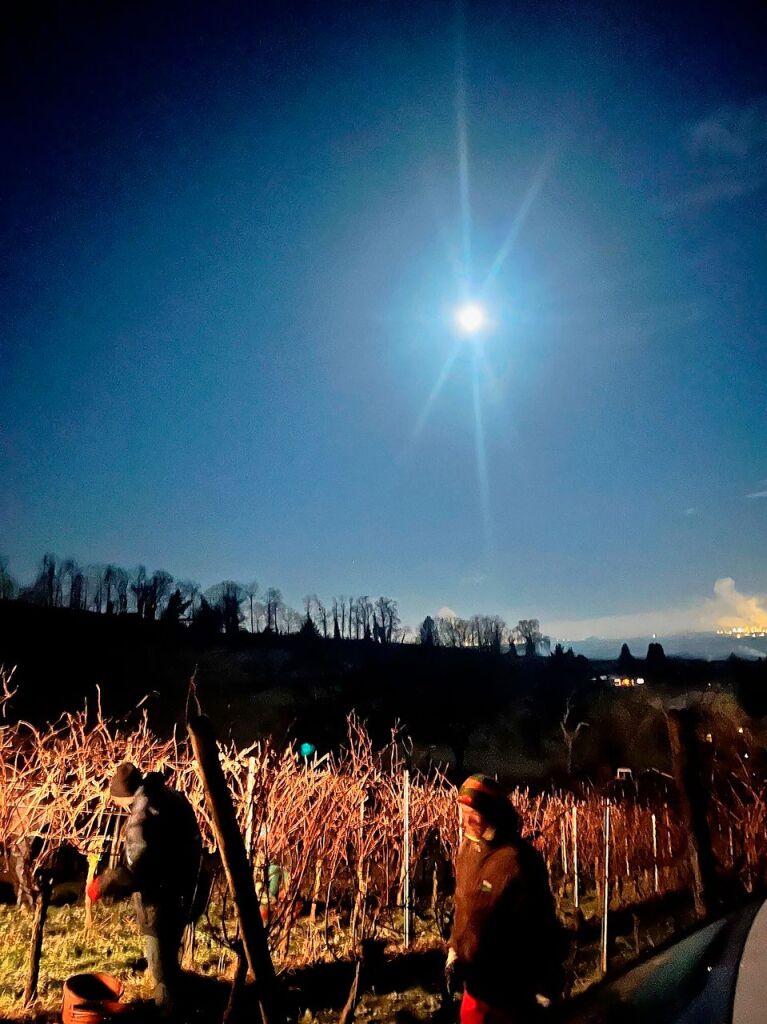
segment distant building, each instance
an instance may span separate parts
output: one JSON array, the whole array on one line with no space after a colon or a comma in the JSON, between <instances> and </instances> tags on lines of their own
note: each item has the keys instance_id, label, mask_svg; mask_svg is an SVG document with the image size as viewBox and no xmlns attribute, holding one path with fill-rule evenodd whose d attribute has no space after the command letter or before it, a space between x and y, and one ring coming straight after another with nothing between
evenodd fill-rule
<instances>
[{"instance_id":1,"label":"distant building","mask_svg":"<svg viewBox=\"0 0 767 1024\"><path fill-rule=\"evenodd\" d=\"M615 687L626 688L644 685L645 681L644 677L621 675L601 675L592 679L592 682L603 682Z\"/></svg>"},{"instance_id":2,"label":"distant building","mask_svg":"<svg viewBox=\"0 0 767 1024\"><path fill-rule=\"evenodd\" d=\"M610 681L613 686L622 688L633 687L644 685L645 681L643 677L625 676L611 676Z\"/></svg>"}]
</instances>

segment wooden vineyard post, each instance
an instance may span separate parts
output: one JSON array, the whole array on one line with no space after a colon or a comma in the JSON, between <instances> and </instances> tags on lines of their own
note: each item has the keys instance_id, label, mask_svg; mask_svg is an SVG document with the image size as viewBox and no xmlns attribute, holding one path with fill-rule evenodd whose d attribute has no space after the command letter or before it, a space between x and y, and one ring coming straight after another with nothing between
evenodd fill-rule
<instances>
[{"instance_id":1,"label":"wooden vineyard post","mask_svg":"<svg viewBox=\"0 0 767 1024\"><path fill-rule=\"evenodd\" d=\"M695 715L688 709L669 711L667 718L675 781L677 787L681 811L687 834L688 853L693 876L693 890L696 913L701 918L709 914L716 904L717 879L707 816L708 797L702 781L699 744L697 740Z\"/></svg>"},{"instance_id":2,"label":"wooden vineyard post","mask_svg":"<svg viewBox=\"0 0 767 1024\"><path fill-rule=\"evenodd\" d=\"M673 860L673 848L668 805L667 803L664 803L664 822L666 834L666 844L669 861Z\"/></svg>"},{"instance_id":3,"label":"wooden vineyard post","mask_svg":"<svg viewBox=\"0 0 767 1024\"><path fill-rule=\"evenodd\" d=\"M356 868L357 892L354 900L350 923L350 950L355 950L357 943L357 934L358 924L360 927L360 935L364 930L364 921L367 892L368 877L365 871L364 858L362 854L365 823L365 816L366 796L363 795L360 802L359 817L359 841L358 848L359 854Z\"/></svg>"},{"instance_id":4,"label":"wooden vineyard post","mask_svg":"<svg viewBox=\"0 0 767 1024\"><path fill-rule=\"evenodd\" d=\"M605 804L604 821L604 856L602 900L601 945L601 957L600 964L602 975L606 974L608 959L608 924L609 902L609 873L610 851L610 805L609 801Z\"/></svg>"},{"instance_id":5,"label":"wooden vineyard post","mask_svg":"<svg viewBox=\"0 0 767 1024\"><path fill-rule=\"evenodd\" d=\"M317 860L315 866L314 881L312 890L312 894L310 914L310 923L315 926L316 920L316 916L322 879L322 870L321 847L317 855Z\"/></svg>"},{"instance_id":6,"label":"wooden vineyard post","mask_svg":"<svg viewBox=\"0 0 767 1024\"><path fill-rule=\"evenodd\" d=\"M254 810L253 803L254 799L255 779L255 767L256 761L255 757L251 756L248 759L248 766L246 786L246 800L245 804L246 812L246 821L245 844L246 855L248 862L252 864L254 847L253 842L253 832Z\"/></svg>"},{"instance_id":7,"label":"wooden vineyard post","mask_svg":"<svg viewBox=\"0 0 767 1024\"><path fill-rule=\"evenodd\" d=\"M188 723L188 731L232 898L238 919L240 934L249 970L254 979L263 1024L284 1024L284 1015L274 970L262 921L252 873L230 795L221 766L217 744L211 722L206 716L197 716Z\"/></svg>"},{"instance_id":8,"label":"wooden vineyard post","mask_svg":"<svg viewBox=\"0 0 767 1024\"><path fill-rule=\"evenodd\" d=\"M410 880L410 784L409 771L405 769L403 775L403 894L404 916L404 947L408 949L410 945L411 905Z\"/></svg>"},{"instance_id":9,"label":"wooden vineyard post","mask_svg":"<svg viewBox=\"0 0 767 1024\"><path fill-rule=\"evenodd\" d=\"M573 871L574 882L573 883L573 890L574 908L578 911L579 905L579 879L578 856L578 838L577 815L577 806L574 804L572 808L572 849Z\"/></svg>"},{"instance_id":10,"label":"wooden vineyard post","mask_svg":"<svg viewBox=\"0 0 767 1024\"><path fill-rule=\"evenodd\" d=\"M44 878L39 881L39 887L35 895L35 910L30 945L28 974L23 997L24 1006L30 1006L36 998L37 994L44 929L51 893L51 884L50 879Z\"/></svg>"},{"instance_id":11,"label":"wooden vineyard post","mask_svg":"<svg viewBox=\"0 0 767 1024\"><path fill-rule=\"evenodd\" d=\"M657 838L657 822L655 813L653 812L651 816L652 826L652 839L653 853L654 875L654 891L656 895L659 890L659 876L658 861Z\"/></svg>"}]
</instances>

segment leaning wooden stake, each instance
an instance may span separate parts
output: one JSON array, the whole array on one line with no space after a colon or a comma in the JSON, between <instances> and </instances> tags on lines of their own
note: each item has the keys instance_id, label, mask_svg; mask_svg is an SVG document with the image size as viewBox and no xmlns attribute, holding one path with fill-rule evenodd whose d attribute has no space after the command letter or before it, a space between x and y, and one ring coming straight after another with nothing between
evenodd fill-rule
<instances>
[{"instance_id":1,"label":"leaning wooden stake","mask_svg":"<svg viewBox=\"0 0 767 1024\"><path fill-rule=\"evenodd\" d=\"M40 882L38 890L35 895L35 909L30 946L30 956L28 974L23 999L25 1007L31 1005L37 996L39 975L44 929L51 893L50 881L46 879Z\"/></svg>"},{"instance_id":2,"label":"leaning wooden stake","mask_svg":"<svg viewBox=\"0 0 767 1024\"><path fill-rule=\"evenodd\" d=\"M188 731L232 898L237 915L242 942L249 970L254 979L263 1024L284 1024L284 1013L266 937L252 875L230 795L221 766L218 749L210 720L204 716L197 716L189 722Z\"/></svg>"}]
</instances>

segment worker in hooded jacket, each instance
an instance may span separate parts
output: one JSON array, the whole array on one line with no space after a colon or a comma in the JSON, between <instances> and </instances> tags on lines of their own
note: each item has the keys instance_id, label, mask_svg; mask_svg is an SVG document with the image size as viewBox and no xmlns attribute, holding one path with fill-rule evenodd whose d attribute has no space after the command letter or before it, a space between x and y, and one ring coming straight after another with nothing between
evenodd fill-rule
<instances>
[{"instance_id":1,"label":"worker in hooded jacket","mask_svg":"<svg viewBox=\"0 0 767 1024\"><path fill-rule=\"evenodd\" d=\"M141 774L133 764L127 762L118 767L109 787L112 799L129 812L124 834L123 865L107 871L88 885L88 896L93 902L105 895L121 896L132 892L138 925L143 934L148 965L155 984L153 1001L169 1016L175 1011L180 977L179 956L184 928L201 913L207 894L207 882L202 859L202 842L194 811L184 794L166 787L160 773Z\"/></svg>"},{"instance_id":2,"label":"worker in hooded jacket","mask_svg":"<svg viewBox=\"0 0 767 1024\"><path fill-rule=\"evenodd\" d=\"M545 1010L562 992L563 930L557 918L546 865L536 848L521 836L520 818L498 783L485 775L472 775L460 788L458 797L464 837L459 850L456 866L455 912L445 971L449 992L462 991L461 1024L518 1024L545 1017Z\"/></svg>"}]
</instances>

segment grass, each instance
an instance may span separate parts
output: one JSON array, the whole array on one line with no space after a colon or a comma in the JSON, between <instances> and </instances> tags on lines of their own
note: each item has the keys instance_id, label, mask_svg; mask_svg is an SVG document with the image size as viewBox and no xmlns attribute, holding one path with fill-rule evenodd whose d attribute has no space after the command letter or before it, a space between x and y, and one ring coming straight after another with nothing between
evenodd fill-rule
<instances>
[{"instance_id":1,"label":"grass","mask_svg":"<svg viewBox=\"0 0 767 1024\"><path fill-rule=\"evenodd\" d=\"M140 1002L151 998L151 983L145 971L142 937L136 926L131 901L112 904L104 902L94 906L94 928L87 934L84 928L85 912L82 903L50 907L45 927L37 1001L27 1010L22 1005L22 996L27 976L32 917L30 910L12 905L0 905L0 1020L27 1021L49 1021L57 1018L60 1010L63 985L67 978L78 973L102 970L117 976L125 985L124 1001ZM185 961L185 967L194 972L203 1001L233 975L234 954L221 943L219 936L219 908L215 903L211 911L212 929L203 918L197 925L193 962ZM305 966L300 951L305 941L309 923L303 921L296 927L285 979L287 985L294 970ZM423 935L414 945L414 951L432 947L437 940ZM430 997L414 991L413 996L424 1006L430 1005ZM378 1010L373 1004L366 1015L374 1019ZM228 923L230 933L234 931L231 919Z\"/></svg>"},{"instance_id":2,"label":"grass","mask_svg":"<svg viewBox=\"0 0 767 1024\"><path fill-rule=\"evenodd\" d=\"M32 912L12 905L0 905L0 1020L40 1024L58 1019L64 981L73 974L103 969L118 977L125 985L125 1001L140 1003L151 998L151 983L145 972L142 937L136 926L130 901L115 904L99 903L94 909L94 929L87 934L84 929L85 912L82 903L50 908L46 922L37 1002L27 1010L22 1006L32 923ZM193 964L200 1001L195 1014L199 1020L220 1018L221 982L227 982L233 974L233 954L225 948L203 919L197 927ZM412 1019L429 1019L438 1005L437 997L420 986L408 986L407 992L383 994L367 993L362 998L358 1015L361 1020L381 1020L389 1017L386 1007L409 1010ZM298 1018L304 1022L337 1020L337 1010L304 1009L305 1002ZM293 972L289 969L283 980L290 987ZM349 984L343 980L343 992Z\"/></svg>"},{"instance_id":3,"label":"grass","mask_svg":"<svg viewBox=\"0 0 767 1024\"><path fill-rule=\"evenodd\" d=\"M73 974L101 970L117 976L125 984L125 1001L139 1001L151 998L151 984L145 970L143 939L137 928L131 902L100 903L94 907L94 927L89 933L84 929L85 912L82 903L50 907L45 927L37 1001L26 1011L21 1005L27 975L32 916L31 911L11 905L0 905L0 1020L49 1019L58 1014L61 1004L63 984ZM194 971L209 977L225 977L231 973L233 955L202 925L196 933Z\"/></svg>"},{"instance_id":4,"label":"grass","mask_svg":"<svg viewBox=\"0 0 767 1024\"><path fill-rule=\"evenodd\" d=\"M144 996L142 939L132 920L130 905L125 904L96 907L93 930L87 934L84 929L84 906L78 905L50 907L45 928L37 1002L28 1013L29 1017L44 1016L57 1012L60 1006L64 981L73 974L96 970L105 970L119 977L125 983L128 998L140 998ZM0 1017L18 1019L21 1015L21 1001L27 975L32 916L30 911L3 904L0 908Z\"/></svg>"},{"instance_id":5,"label":"grass","mask_svg":"<svg viewBox=\"0 0 767 1024\"><path fill-rule=\"evenodd\" d=\"M0 1020L32 1022L58 1019L64 981L73 974L103 969L117 976L125 985L125 1001L140 1003L151 998L151 983L145 972L142 937L136 928L131 901L116 904L100 903L94 907L94 929L87 934L84 929L84 906L80 903L50 908L45 929L38 998L34 1006L24 1011L21 1000L26 978L32 919L30 911L0 904ZM427 1021L435 1015L439 1006L438 983L441 972L441 945L433 922L419 920L419 934L411 953L400 959L399 936L402 929L393 927L386 948L386 957L394 957L402 966L394 988L385 993L376 986L363 994L357 1015L360 1020L391 1020L403 1012L412 1019ZM318 1019L322 1024L337 1018L337 1011L329 1008L340 996L328 1000L333 976L340 985L341 1002L348 987L349 965L315 962L314 969L307 963L306 944L311 930L307 919L301 919L295 928L288 962L283 962L285 989L293 988L296 1019L302 1024ZM193 962L184 965L193 971L197 1020L220 1019L220 1004L234 969L234 955L221 943L215 902L212 929L203 918L197 927ZM612 934L610 962L611 972L629 963L644 951L668 939L682 924L678 916L650 907L636 916L634 933ZM598 939L592 926L587 934L581 934L570 967L573 994L598 981Z\"/></svg>"}]
</instances>

